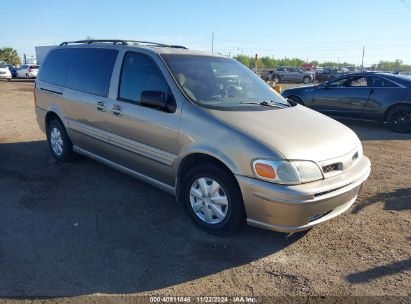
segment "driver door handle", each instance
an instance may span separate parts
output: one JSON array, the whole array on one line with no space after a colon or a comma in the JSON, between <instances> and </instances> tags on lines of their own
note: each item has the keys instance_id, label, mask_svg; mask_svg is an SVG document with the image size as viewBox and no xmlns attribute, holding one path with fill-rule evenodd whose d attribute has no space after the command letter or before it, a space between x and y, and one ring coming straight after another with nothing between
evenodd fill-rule
<instances>
[{"instance_id":1,"label":"driver door handle","mask_svg":"<svg viewBox=\"0 0 411 304\"><path fill-rule=\"evenodd\" d=\"M119 105L113 105L112 109L111 111L112 115L117 116L121 116L122 114L122 107Z\"/></svg>"},{"instance_id":2,"label":"driver door handle","mask_svg":"<svg viewBox=\"0 0 411 304\"><path fill-rule=\"evenodd\" d=\"M103 101L98 101L97 104L97 110L103 112L105 112L105 102Z\"/></svg>"}]
</instances>

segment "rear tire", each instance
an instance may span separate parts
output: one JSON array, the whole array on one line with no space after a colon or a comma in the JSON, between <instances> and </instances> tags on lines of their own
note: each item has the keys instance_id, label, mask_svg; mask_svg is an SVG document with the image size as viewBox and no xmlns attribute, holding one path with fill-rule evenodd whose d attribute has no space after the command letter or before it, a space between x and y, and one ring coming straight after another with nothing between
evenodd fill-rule
<instances>
[{"instance_id":1,"label":"rear tire","mask_svg":"<svg viewBox=\"0 0 411 304\"><path fill-rule=\"evenodd\" d=\"M307 76L303 78L303 82L304 84L308 84L311 83L311 78Z\"/></svg>"},{"instance_id":2,"label":"rear tire","mask_svg":"<svg viewBox=\"0 0 411 304\"><path fill-rule=\"evenodd\" d=\"M74 158L75 154L73 150L73 146L71 141L68 136L64 126L59 119L54 119L47 125L47 138L52 155L59 161L66 162L71 160Z\"/></svg>"},{"instance_id":3,"label":"rear tire","mask_svg":"<svg viewBox=\"0 0 411 304\"><path fill-rule=\"evenodd\" d=\"M190 169L185 175L182 181L179 200L183 202L184 206L192 221L203 230L209 233L219 235L226 235L231 234L245 223L245 211L240 189L234 177L226 171L213 164L201 164Z\"/></svg>"},{"instance_id":4,"label":"rear tire","mask_svg":"<svg viewBox=\"0 0 411 304\"><path fill-rule=\"evenodd\" d=\"M391 130L395 132L402 133L406 133L411 131L411 106L409 105L401 104L403 105L397 105L392 108L387 112L386 119L388 125Z\"/></svg>"}]
</instances>

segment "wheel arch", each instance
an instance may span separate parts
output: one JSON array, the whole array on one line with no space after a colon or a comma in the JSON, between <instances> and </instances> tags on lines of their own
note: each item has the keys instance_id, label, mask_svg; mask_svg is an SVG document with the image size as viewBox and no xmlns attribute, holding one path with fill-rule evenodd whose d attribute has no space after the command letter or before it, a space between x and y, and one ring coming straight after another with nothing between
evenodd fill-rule
<instances>
[{"instance_id":1,"label":"wheel arch","mask_svg":"<svg viewBox=\"0 0 411 304\"><path fill-rule=\"evenodd\" d=\"M304 98L302 98L296 94L289 94L291 95L287 95L286 98L290 98L290 99L294 97L295 98L299 99L301 102L300 104L303 105L305 105L305 103L303 99Z\"/></svg>"},{"instance_id":2,"label":"wheel arch","mask_svg":"<svg viewBox=\"0 0 411 304\"><path fill-rule=\"evenodd\" d=\"M178 199L180 194L180 189L181 183L185 175L188 171L192 167L197 164L213 164L217 166L225 171L233 177L233 179L239 187L237 180L233 171L230 166L220 159L210 154L203 152L194 152L185 156L179 163L176 170L175 182L176 186L176 195Z\"/></svg>"},{"instance_id":3,"label":"wheel arch","mask_svg":"<svg viewBox=\"0 0 411 304\"><path fill-rule=\"evenodd\" d=\"M411 107L411 102L407 102L403 101L402 102L398 102L393 104L386 108L384 113L383 120L384 121L386 121L388 112L392 109L398 106L402 105L406 105L410 107Z\"/></svg>"},{"instance_id":4,"label":"wheel arch","mask_svg":"<svg viewBox=\"0 0 411 304\"><path fill-rule=\"evenodd\" d=\"M53 119L57 119L58 120L64 125L63 121L56 112L52 111L48 111L45 116L45 124L46 130L47 130L50 123Z\"/></svg>"}]
</instances>

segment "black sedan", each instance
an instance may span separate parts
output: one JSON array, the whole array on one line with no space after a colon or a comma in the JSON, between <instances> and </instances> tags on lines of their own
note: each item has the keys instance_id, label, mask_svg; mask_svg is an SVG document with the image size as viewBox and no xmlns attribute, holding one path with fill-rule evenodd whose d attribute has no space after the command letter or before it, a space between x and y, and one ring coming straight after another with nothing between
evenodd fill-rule
<instances>
[{"instance_id":1,"label":"black sedan","mask_svg":"<svg viewBox=\"0 0 411 304\"><path fill-rule=\"evenodd\" d=\"M316 74L316 81L321 83L322 82L323 82L334 79L347 73L344 72L344 71L336 69L325 69Z\"/></svg>"},{"instance_id":2,"label":"black sedan","mask_svg":"<svg viewBox=\"0 0 411 304\"><path fill-rule=\"evenodd\" d=\"M411 77L382 73L363 72L359 73L346 75L326 82L319 85L300 87L284 90L281 94L288 99L333 117L340 118L345 118L386 122L389 127L394 131L403 133L411 131Z\"/></svg>"}]
</instances>

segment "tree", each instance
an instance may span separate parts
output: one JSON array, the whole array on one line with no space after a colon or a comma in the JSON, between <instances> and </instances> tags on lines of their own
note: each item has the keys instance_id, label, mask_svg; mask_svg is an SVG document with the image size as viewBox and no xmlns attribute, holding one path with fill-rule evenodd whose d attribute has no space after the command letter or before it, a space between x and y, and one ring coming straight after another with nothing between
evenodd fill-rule
<instances>
[{"instance_id":1,"label":"tree","mask_svg":"<svg viewBox=\"0 0 411 304\"><path fill-rule=\"evenodd\" d=\"M8 47L3 47L5 48L0 49L0 61L4 61L9 64L16 65L14 66L22 64L21 63L21 60L16 50L12 48Z\"/></svg>"}]
</instances>

